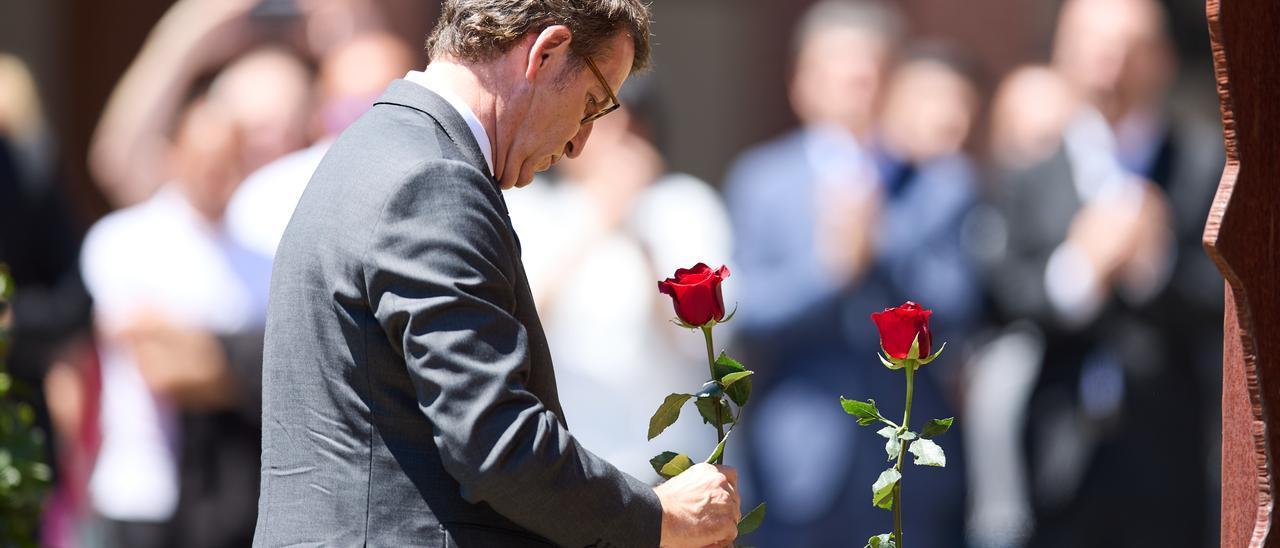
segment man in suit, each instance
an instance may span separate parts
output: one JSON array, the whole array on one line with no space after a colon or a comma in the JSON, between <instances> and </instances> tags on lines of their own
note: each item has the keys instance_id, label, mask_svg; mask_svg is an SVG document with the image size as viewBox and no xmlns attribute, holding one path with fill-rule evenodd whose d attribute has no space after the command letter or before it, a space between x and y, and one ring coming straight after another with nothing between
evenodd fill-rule
<instances>
[{"instance_id":1,"label":"man in suit","mask_svg":"<svg viewBox=\"0 0 1280 548\"><path fill-rule=\"evenodd\" d=\"M734 470L700 464L655 489L622 473L582 447L569 432L558 399L555 376L501 191L530 184L534 173L581 152L596 118L614 110L616 91L632 70L643 69L648 57L648 9L638 0L446 0L428 44L431 65L392 83L381 99L334 143L306 189L279 246L272 279L263 373L263 452L256 546L319 544L343 546L699 546L731 542L739 514Z\"/></svg>"},{"instance_id":2,"label":"man in suit","mask_svg":"<svg viewBox=\"0 0 1280 548\"><path fill-rule=\"evenodd\" d=\"M1044 335L1043 359L1027 409L1026 450L1036 530L1028 545L1039 547L1111 545L1201 546L1217 535L1212 530L1216 469L1207 450L1213 448L1221 345L1222 282L1201 247L1201 236L1222 164L1222 145L1213 131L1199 130L1184 117L1169 116L1164 96L1176 68L1162 8L1152 0L1072 0L1063 4L1054 51L1054 66L1084 103L1065 129L1059 151L1040 164L1008 178L995 195L1008 234L1000 259L992 265L990 283L994 304L1004 320L1027 319Z\"/></svg>"},{"instance_id":3,"label":"man in suit","mask_svg":"<svg viewBox=\"0 0 1280 548\"><path fill-rule=\"evenodd\" d=\"M758 384L756 420L746 422L745 466L756 494L771 505L770 518L753 537L763 546L829 546L846 544L850 536L875 534L891 527L891 514L868 506L865 491L885 467L882 438L860 426L832 402L840 395L874 398L883 409L901 409L905 404L902 376L889 374L874 359L880 340L868 314L913 298L936 310L935 336L954 341L950 321L965 315L969 292L941 281L972 278L948 235L956 234L971 192L952 170L921 162L915 176L903 169L879 170L879 106L903 29L895 3L876 0L828 0L813 5L798 22L789 95L801 127L745 151L730 169L724 186L735 233L735 262L743 268L738 287L743 309L735 321L748 359L767 380ZM949 467L922 471L919 481L904 482L904 532L917 546L944 547L963 545L963 451L948 446ZM916 380L913 414L920 417L951 417L940 381L950 359L944 357Z\"/></svg>"}]
</instances>

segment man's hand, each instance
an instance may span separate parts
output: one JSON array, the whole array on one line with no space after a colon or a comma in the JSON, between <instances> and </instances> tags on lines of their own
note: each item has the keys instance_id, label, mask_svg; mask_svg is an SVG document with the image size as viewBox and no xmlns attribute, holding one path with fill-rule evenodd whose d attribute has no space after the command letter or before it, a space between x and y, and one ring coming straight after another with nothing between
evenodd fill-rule
<instances>
[{"instance_id":1,"label":"man's hand","mask_svg":"<svg viewBox=\"0 0 1280 548\"><path fill-rule=\"evenodd\" d=\"M1147 252L1163 252L1165 248L1147 249L1161 243L1161 238L1168 229L1169 219L1167 200L1162 191L1149 181L1141 180L1134 183L1141 185L1142 191L1141 203L1136 207L1131 200L1103 199L1093 200L1078 212L1072 222L1068 235L1068 241L1083 253L1089 261L1102 284L1109 289L1117 276L1137 256Z\"/></svg>"},{"instance_id":2,"label":"man's hand","mask_svg":"<svg viewBox=\"0 0 1280 548\"><path fill-rule=\"evenodd\" d=\"M818 256L824 267L841 285L853 284L859 280L874 260L876 229L885 197L877 190L841 190L819 191L815 205L817 217L815 234Z\"/></svg>"},{"instance_id":3,"label":"man's hand","mask_svg":"<svg viewBox=\"0 0 1280 548\"><path fill-rule=\"evenodd\" d=\"M740 518L740 502L736 487L737 473L733 468L706 464L697 464L669 481L655 488L663 508L661 545L666 548L717 546L727 545L733 541L737 534L736 524Z\"/></svg>"},{"instance_id":4,"label":"man's hand","mask_svg":"<svg viewBox=\"0 0 1280 548\"><path fill-rule=\"evenodd\" d=\"M211 333L196 329L182 327L158 315L148 313L138 316L121 334L131 349L142 377L152 391L167 396L184 408L202 410L226 408L233 404L237 397L235 384L225 353Z\"/></svg>"}]
</instances>

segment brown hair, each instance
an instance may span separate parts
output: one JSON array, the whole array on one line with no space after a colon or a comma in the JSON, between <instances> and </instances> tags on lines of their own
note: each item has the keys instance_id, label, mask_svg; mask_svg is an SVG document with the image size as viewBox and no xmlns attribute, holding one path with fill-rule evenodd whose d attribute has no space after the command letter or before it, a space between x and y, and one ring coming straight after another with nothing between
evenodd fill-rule
<instances>
[{"instance_id":1,"label":"brown hair","mask_svg":"<svg viewBox=\"0 0 1280 548\"><path fill-rule=\"evenodd\" d=\"M607 48L608 40L621 30L629 33L634 41L633 73L643 71L649 63L649 7L640 0L443 0L437 25L428 38L426 46L428 55L433 59L446 56L465 61L480 62L491 60L508 51L529 32L537 32L551 25L565 25L572 33L571 50L578 58L597 57Z\"/></svg>"}]
</instances>

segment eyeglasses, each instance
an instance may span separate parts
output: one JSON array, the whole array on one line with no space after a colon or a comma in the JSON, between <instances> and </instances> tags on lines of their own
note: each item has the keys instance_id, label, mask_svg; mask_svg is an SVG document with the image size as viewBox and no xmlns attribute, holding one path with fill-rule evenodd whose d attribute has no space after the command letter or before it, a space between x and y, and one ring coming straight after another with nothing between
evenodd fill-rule
<instances>
[{"instance_id":1,"label":"eyeglasses","mask_svg":"<svg viewBox=\"0 0 1280 548\"><path fill-rule=\"evenodd\" d=\"M605 91L610 102L609 104L597 111L584 117L581 121L581 125L587 125L612 112L622 107L602 74L592 60L588 57L584 57L588 66L597 78Z\"/></svg>"}]
</instances>

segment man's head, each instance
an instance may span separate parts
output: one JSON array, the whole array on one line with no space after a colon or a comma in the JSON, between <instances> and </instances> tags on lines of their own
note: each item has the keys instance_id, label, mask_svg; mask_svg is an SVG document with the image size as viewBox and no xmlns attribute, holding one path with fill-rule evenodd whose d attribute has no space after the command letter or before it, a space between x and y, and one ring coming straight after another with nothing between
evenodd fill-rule
<instances>
[{"instance_id":1,"label":"man's head","mask_svg":"<svg viewBox=\"0 0 1280 548\"><path fill-rule=\"evenodd\" d=\"M1053 55L1054 66L1080 94L1114 123L1137 108L1149 107L1156 103L1172 79L1176 63L1168 33L1166 15L1161 6L1154 0L1069 0L1063 7L1059 20Z\"/></svg>"},{"instance_id":2,"label":"man's head","mask_svg":"<svg viewBox=\"0 0 1280 548\"><path fill-rule=\"evenodd\" d=\"M990 127L990 147L997 167L1012 171L1026 169L1044 160L1058 150L1063 132L1079 106L1079 97L1059 72L1046 65L1024 65L1010 72L998 85L991 104Z\"/></svg>"},{"instance_id":3,"label":"man's head","mask_svg":"<svg viewBox=\"0 0 1280 548\"><path fill-rule=\"evenodd\" d=\"M244 128L237 121L233 112L222 104L206 97L198 97L187 106L180 118L174 142L173 157L177 188L186 198L189 204L208 222L215 223L221 220L232 194L244 177L243 164L238 160L243 144Z\"/></svg>"},{"instance_id":4,"label":"man's head","mask_svg":"<svg viewBox=\"0 0 1280 548\"><path fill-rule=\"evenodd\" d=\"M244 172L249 173L287 153L305 146L307 142L306 123L310 105L311 75L306 66L293 54L285 50L274 48L264 48L252 51L236 59L215 77L208 91L209 100L216 102L229 114L242 130L240 158Z\"/></svg>"},{"instance_id":5,"label":"man's head","mask_svg":"<svg viewBox=\"0 0 1280 548\"><path fill-rule=\"evenodd\" d=\"M891 55L903 32L902 19L891 3L875 0L824 0L809 9L798 24L793 41L794 62L790 93L791 103L798 117L806 124L836 124L856 133L864 132L870 125Z\"/></svg>"},{"instance_id":6,"label":"man's head","mask_svg":"<svg viewBox=\"0 0 1280 548\"><path fill-rule=\"evenodd\" d=\"M978 93L973 70L967 60L958 52L941 45L930 45L912 53L892 74L886 87L883 111L880 122L882 137L886 145L905 160L921 162L955 153L961 149L969 134L978 105Z\"/></svg>"},{"instance_id":7,"label":"man's head","mask_svg":"<svg viewBox=\"0 0 1280 548\"><path fill-rule=\"evenodd\" d=\"M578 64L587 58L599 58L612 47L610 41L622 32L630 38L633 46L632 71L637 72L647 67L649 56L649 13L647 5L637 0L443 0L438 25L428 38L427 49L431 59L446 57L459 61L478 63L492 61L513 48L531 34L538 34L549 26L566 26L573 35L572 51Z\"/></svg>"},{"instance_id":8,"label":"man's head","mask_svg":"<svg viewBox=\"0 0 1280 548\"><path fill-rule=\"evenodd\" d=\"M503 188L528 185L536 171L544 171L563 156L575 157L583 148L592 128L591 116L612 105L610 99L630 74L648 66L648 7L639 0L444 0L439 22L426 43L433 64L443 62L467 67L493 102L493 130L495 174Z\"/></svg>"}]
</instances>

